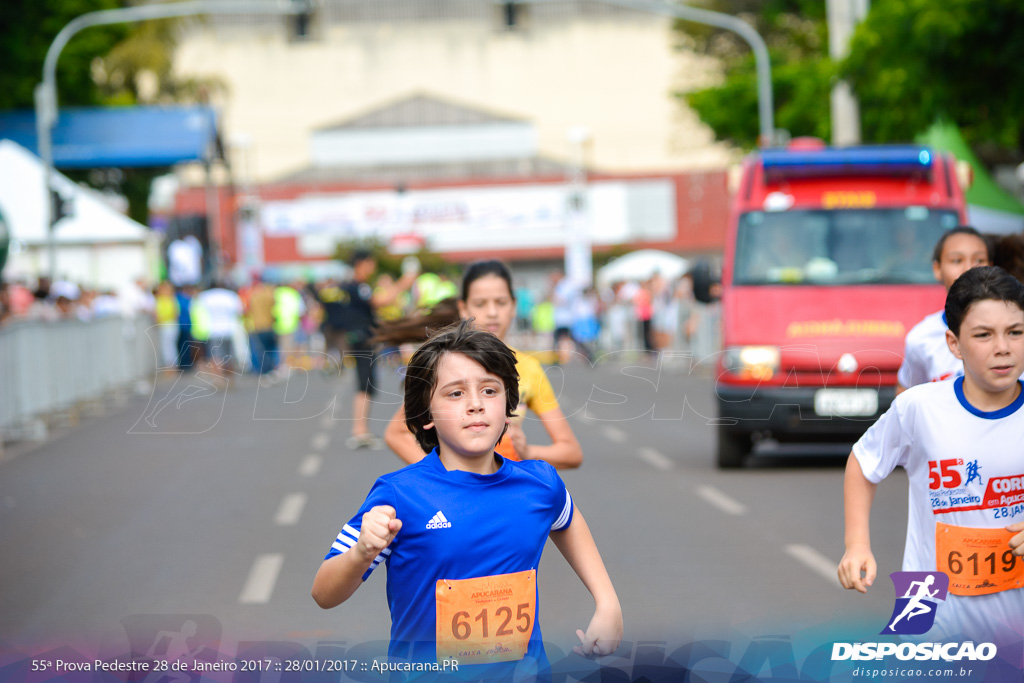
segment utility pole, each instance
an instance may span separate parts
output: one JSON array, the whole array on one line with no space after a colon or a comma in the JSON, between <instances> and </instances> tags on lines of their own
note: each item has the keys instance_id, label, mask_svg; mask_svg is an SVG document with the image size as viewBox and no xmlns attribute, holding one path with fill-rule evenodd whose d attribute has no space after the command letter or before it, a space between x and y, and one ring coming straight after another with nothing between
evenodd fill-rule
<instances>
[{"instance_id":1,"label":"utility pole","mask_svg":"<svg viewBox=\"0 0 1024 683\"><path fill-rule=\"evenodd\" d=\"M90 12L77 17L62 28L49 47L44 60L42 82L34 89L38 146L44 170L44 221L47 229L49 270L51 281L55 281L57 276L55 220L51 198L54 175L52 144L52 133L58 117L58 108L56 86L56 66L61 52L73 36L83 29L95 26L209 14L216 15L262 12L271 14L308 16L313 10L313 0L194 0L183 2L173 2Z\"/></svg>"},{"instance_id":2,"label":"utility pole","mask_svg":"<svg viewBox=\"0 0 1024 683\"><path fill-rule=\"evenodd\" d=\"M869 0L827 0L827 17L829 36L829 50L832 60L837 63L847 56L851 37L857 24L867 15ZM841 147L860 144L861 140L859 105L847 80L837 81L833 87L830 98L832 141L833 146Z\"/></svg>"}]
</instances>

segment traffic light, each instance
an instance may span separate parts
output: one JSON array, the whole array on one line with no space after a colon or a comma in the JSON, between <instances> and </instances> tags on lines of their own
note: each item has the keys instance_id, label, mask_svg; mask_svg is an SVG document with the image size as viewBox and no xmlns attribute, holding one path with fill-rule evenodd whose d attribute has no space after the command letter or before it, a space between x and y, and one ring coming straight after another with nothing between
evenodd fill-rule
<instances>
[{"instance_id":1,"label":"traffic light","mask_svg":"<svg viewBox=\"0 0 1024 683\"><path fill-rule=\"evenodd\" d=\"M63 218L73 215L74 211L73 199L66 198L55 189L50 188L50 195L51 206L50 217L50 225L55 224Z\"/></svg>"},{"instance_id":2,"label":"traffic light","mask_svg":"<svg viewBox=\"0 0 1024 683\"><path fill-rule=\"evenodd\" d=\"M692 279L692 283L694 298L699 302L706 304L712 303L719 298L720 286L720 279L712 270L710 263L704 260L700 260L694 266L690 272Z\"/></svg>"},{"instance_id":3,"label":"traffic light","mask_svg":"<svg viewBox=\"0 0 1024 683\"><path fill-rule=\"evenodd\" d=\"M293 16L293 38L300 40L308 39L311 34L311 28L314 16L315 4L314 0L292 0L293 5L297 11Z\"/></svg>"},{"instance_id":4,"label":"traffic light","mask_svg":"<svg viewBox=\"0 0 1024 683\"><path fill-rule=\"evenodd\" d=\"M517 27L518 21L518 8L515 2L507 0L504 3L503 11L504 25L506 29L513 29Z\"/></svg>"}]
</instances>

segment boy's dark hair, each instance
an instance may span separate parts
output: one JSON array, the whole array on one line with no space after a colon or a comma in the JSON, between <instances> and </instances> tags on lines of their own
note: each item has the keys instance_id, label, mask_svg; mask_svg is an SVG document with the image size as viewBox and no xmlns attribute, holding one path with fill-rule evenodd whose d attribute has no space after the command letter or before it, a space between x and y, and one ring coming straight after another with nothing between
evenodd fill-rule
<instances>
[{"instance_id":1,"label":"boy's dark hair","mask_svg":"<svg viewBox=\"0 0 1024 683\"><path fill-rule=\"evenodd\" d=\"M955 281L948 292L945 307L945 315L948 327L958 338L963 320L972 305L978 301L987 300L1002 301L1014 304L1024 312L1024 285L1000 267L992 266L979 266L966 271Z\"/></svg>"},{"instance_id":2,"label":"boy's dark hair","mask_svg":"<svg viewBox=\"0 0 1024 683\"><path fill-rule=\"evenodd\" d=\"M371 260L374 258L373 252L365 248L357 248L352 253L349 259L349 265L354 267L362 261Z\"/></svg>"},{"instance_id":3,"label":"boy's dark hair","mask_svg":"<svg viewBox=\"0 0 1024 683\"><path fill-rule=\"evenodd\" d=\"M464 303L468 301L470 286L476 280L488 275L494 275L504 279L508 287L511 298L515 301L515 293L509 268L502 262L495 259L482 260L471 263L466 269L463 275L461 285L461 299Z\"/></svg>"},{"instance_id":4,"label":"boy's dark hair","mask_svg":"<svg viewBox=\"0 0 1024 683\"><path fill-rule=\"evenodd\" d=\"M426 453L438 446L436 429L425 429L424 425L431 422L430 401L436 387L438 369L441 358L446 354L454 353L461 354L480 364L487 372L501 378L505 391L506 417L511 417L519 405L519 380L514 352L493 334L473 328L473 319L461 321L441 331L426 341L414 354L406 370L404 404L406 425L412 431L421 447ZM501 435L508 429L506 424Z\"/></svg>"},{"instance_id":5,"label":"boy's dark hair","mask_svg":"<svg viewBox=\"0 0 1024 683\"><path fill-rule=\"evenodd\" d=\"M945 243L951 236L959 234L967 234L977 237L985 245L989 263L993 263L993 249L991 241L984 236L977 230L971 226L961 225L948 230L941 236L935 246L933 253L933 262L940 264Z\"/></svg>"}]
</instances>

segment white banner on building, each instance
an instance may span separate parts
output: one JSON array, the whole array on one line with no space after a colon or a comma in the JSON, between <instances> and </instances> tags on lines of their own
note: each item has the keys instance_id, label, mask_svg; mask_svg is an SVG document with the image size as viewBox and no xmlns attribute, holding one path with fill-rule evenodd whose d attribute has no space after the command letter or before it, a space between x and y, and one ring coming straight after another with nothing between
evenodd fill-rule
<instances>
[{"instance_id":1,"label":"white banner on building","mask_svg":"<svg viewBox=\"0 0 1024 683\"><path fill-rule=\"evenodd\" d=\"M442 252L498 248L532 248L565 245L569 218L567 185L523 185L517 186L452 188L403 192L374 192L325 195L307 195L294 200L264 202L259 219L267 236L290 236L329 235L339 241L373 236L387 241L396 235L419 234L433 250ZM587 186L587 221L593 244L613 244L637 239L672 239L676 234L674 185L668 180L596 182ZM635 205L642 195L644 206Z\"/></svg>"}]
</instances>

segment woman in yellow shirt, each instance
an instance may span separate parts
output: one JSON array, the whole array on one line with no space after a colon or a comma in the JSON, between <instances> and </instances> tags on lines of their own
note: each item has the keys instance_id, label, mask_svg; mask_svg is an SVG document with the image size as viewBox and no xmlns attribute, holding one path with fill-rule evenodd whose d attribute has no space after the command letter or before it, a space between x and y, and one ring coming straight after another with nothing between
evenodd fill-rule
<instances>
[{"instance_id":1,"label":"woman in yellow shirt","mask_svg":"<svg viewBox=\"0 0 1024 683\"><path fill-rule=\"evenodd\" d=\"M516 368L520 376L520 408L517 412L519 417L513 421L496 449L499 454L510 459L537 459L546 461L558 468L576 468L582 463L582 450L565 416L559 406L551 385L540 364L535 358L514 349L517 358ZM472 263L464 273L458 309L462 319L474 318L477 326L494 334L503 341L515 317L515 299L511 275L506 265L496 259ZM406 426L404 408L400 408L386 429L383 439L407 464L417 462L425 456L412 433ZM551 440L550 445L528 444L521 425L525 411L527 407L542 424Z\"/></svg>"},{"instance_id":2,"label":"woman in yellow shirt","mask_svg":"<svg viewBox=\"0 0 1024 683\"><path fill-rule=\"evenodd\" d=\"M157 286L155 300L155 314L159 332L162 367L170 371L177 370L178 365L179 307L175 294L173 285L167 281L163 281Z\"/></svg>"}]
</instances>

